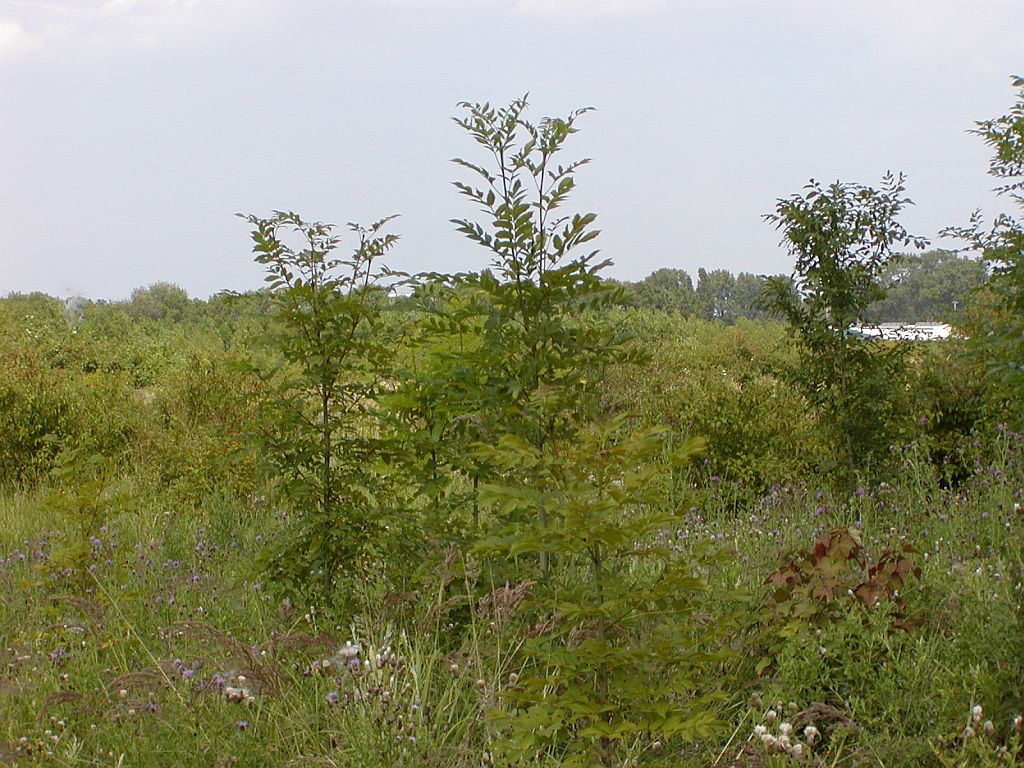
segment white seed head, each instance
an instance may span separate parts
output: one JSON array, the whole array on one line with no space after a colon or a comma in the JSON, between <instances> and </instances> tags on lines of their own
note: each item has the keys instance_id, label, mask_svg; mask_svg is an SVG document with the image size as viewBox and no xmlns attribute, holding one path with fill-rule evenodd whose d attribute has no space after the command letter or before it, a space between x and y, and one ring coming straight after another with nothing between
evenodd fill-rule
<instances>
[{"instance_id":1,"label":"white seed head","mask_svg":"<svg viewBox=\"0 0 1024 768\"><path fill-rule=\"evenodd\" d=\"M339 650L339 655L344 658L353 658L359 655L361 649L359 643L353 643L350 641L346 641L345 645Z\"/></svg>"}]
</instances>

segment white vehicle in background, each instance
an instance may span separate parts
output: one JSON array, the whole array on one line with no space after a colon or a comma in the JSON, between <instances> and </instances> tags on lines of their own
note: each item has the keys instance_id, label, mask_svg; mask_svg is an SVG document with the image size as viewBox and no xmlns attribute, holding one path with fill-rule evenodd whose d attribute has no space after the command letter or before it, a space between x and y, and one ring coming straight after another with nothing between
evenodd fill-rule
<instances>
[{"instance_id":1,"label":"white vehicle in background","mask_svg":"<svg viewBox=\"0 0 1024 768\"><path fill-rule=\"evenodd\" d=\"M846 333L866 338L874 338L886 341L931 341L951 338L953 330L949 324L941 323L883 323L879 324L868 324L852 325Z\"/></svg>"}]
</instances>

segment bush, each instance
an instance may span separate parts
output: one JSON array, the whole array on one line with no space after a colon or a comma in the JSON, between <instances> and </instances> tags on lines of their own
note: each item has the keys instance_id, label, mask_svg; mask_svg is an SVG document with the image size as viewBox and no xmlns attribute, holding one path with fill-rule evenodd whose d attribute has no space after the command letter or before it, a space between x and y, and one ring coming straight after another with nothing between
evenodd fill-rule
<instances>
[{"instance_id":1,"label":"bush","mask_svg":"<svg viewBox=\"0 0 1024 768\"><path fill-rule=\"evenodd\" d=\"M762 496L773 484L797 480L819 471L832 460L826 439L805 401L785 375L796 358L781 325L742 321L730 326L651 311L632 311L621 316L622 324L635 335L635 344L651 358L640 376L634 368L622 367L611 369L602 385L603 407L614 412L638 414L641 424L669 424L678 435L700 435L707 440L707 454L688 472L688 478L709 489L720 503L743 506Z\"/></svg>"},{"instance_id":2,"label":"bush","mask_svg":"<svg viewBox=\"0 0 1024 768\"><path fill-rule=\"evenodd\" d=\"M32 366L4 366L0 371L0 473L6 482L24 483L32 481L50 469L59 450L59 440L78 432L68 390L61 379L48 370Z\"/></svg>"}]
</instances>

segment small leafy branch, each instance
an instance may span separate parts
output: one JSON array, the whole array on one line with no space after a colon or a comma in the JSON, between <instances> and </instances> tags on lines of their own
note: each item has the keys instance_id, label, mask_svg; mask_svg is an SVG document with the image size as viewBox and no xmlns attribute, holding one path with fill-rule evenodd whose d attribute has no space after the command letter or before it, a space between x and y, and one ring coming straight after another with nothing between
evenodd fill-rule
<instances>
[{"instance_id":1,"label":"small leafy branch","mask_svg":"<svg viewBox=\"0 0 1024 768\"><path fill-rule=\"evenodd\" d=\"M397 236L384 231L392 216L368 226L348 225L360 240L349 258L334 255L340 241L333 225L305 221L294 213L276 212L269 218L243 216L252 226L255 260L265 267L275 302L274 324L266 339L269 347L280 356L278 362L256 371L272 388L273 395L264 402L259 436L262 456L288 503L298 512L291 534L272 556L272 570L285 589L308 593L315 574L326 598L339 575L350 573L360 560L370 554L379 534L391 523L381 511L383 442L374 430L374 397L390 352L382 332L381 305L385 292L382 281L393 273L376 262L397 243ZM286 243L288 237L299 239L298 249Z\"/></svg>"}]
</instances>

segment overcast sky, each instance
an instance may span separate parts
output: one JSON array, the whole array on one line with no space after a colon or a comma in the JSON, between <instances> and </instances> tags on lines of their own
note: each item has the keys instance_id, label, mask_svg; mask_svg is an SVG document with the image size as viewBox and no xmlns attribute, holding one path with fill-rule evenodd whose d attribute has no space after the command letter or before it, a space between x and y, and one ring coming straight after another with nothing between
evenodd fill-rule
<instances>
[{"instance_id":1,"label":"overcast sky","mask_svg":"<svg viewBox=\"0 0 1024 768\"><path fill-rule=\"evenodd\" d=\"M0 296L14 290L117 299L156 281L176 282L194 296L260 287L263 276L251 257L247 224L232 214L288 209L338 225L401 213L393 228L403 236L390 265L407 271L479 269L488 256L455 233L448 219L473 214L449 183L462 177L450 158L480 159L473 142L450 120L460 100L506 103L529 90L533 119L592 105L564 154L594 158L579 174L575 205L598 214L601 247L618 278L637 279L664 265L694 272L701 266L759 273L788 272L793 264L761 216L812 178L877 184L885 170L905 171L914 206L903 219L913 233L934 237L943 226L963 223L973 208L995 209L986 146L966 132L977 120L1006 113L1015 95L1008 76L1024 72L1024 2L1018 0L184 0L0 0Z\"/></svg>"}]
</instances>

